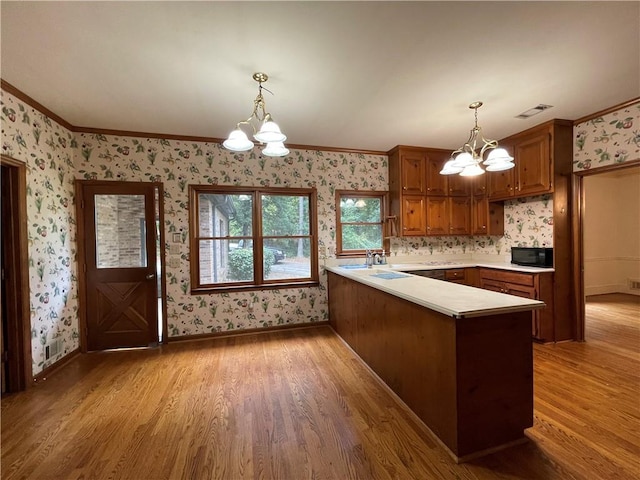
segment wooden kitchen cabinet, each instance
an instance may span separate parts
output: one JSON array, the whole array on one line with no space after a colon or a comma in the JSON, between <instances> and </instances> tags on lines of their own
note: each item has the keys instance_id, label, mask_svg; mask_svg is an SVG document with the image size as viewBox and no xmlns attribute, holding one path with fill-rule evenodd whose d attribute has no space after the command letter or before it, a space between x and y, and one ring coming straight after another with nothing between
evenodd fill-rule
<instances>
[{"instance_id":1,"label":"wooden kitchen cabinet","mask_svg":"<svg viewBox=\"0 0 640 480\"><path fill-rule=\"evenodd\" d=\"M470 197L451 197L447 198L449 211L449 235L467 235L471 234L471 202Z\"/></svg>"},{"instance_id":2,"label":"wooden kitchen cabinet","mask_svg":"<svg viewBox=\"0 0 640 480\"><path fill-rule=\"evenodd\" d=\"M412 149L409 149L401 151L399 157L400 164L401 186L403 194L418 195L424 195L426 192L425 174L426 170L426 162L427 158L423 151Z\"/></svg>"},{"instance_id":3,"label":"wooden kitchen cabinet","mask_svg":"<svg viewBox=\"0 0 640 480\"><path fill-rule=\"evenodd\" d=\"M530 196L553 192L551 156L550 147L550 142L551 132L547 131L543 131L530 137L526 137L514 145L514 156L516 165L517 187L518 196Z\"/></svg>"},{"instance_id":4,"label":"wooden kitchen cabinet","mask_svg":"<svg viewBox=\"0 0 640 480\"><path fill-rule=\"evenodd\" d=\"M486 195L475 195L471 197L471 235L490 235L499 236L504 235L504 204L500 202L490 202Z\"/></svg>"},{"instance_id":5,"label":"wooden kitchen cabinet","mask_svg":"<svg viewBox=\"0 0 640 480\"><path fill-rule=\"evenodd\" d=\"M445 160L449 158L451 151L416 147L398 146L389 151L389 179L390 215L395 216L399 224L398 229L400 235L405 236L448 235L450 227L449 220L449 208L447 202L442 202L440 198L446 198L448 187L448 177L438 174Z\"/></svg>"},{"instance_id":6,"label":"wooden kitchen cabinet","mask_svg":"<svg viewBox=\"0 0 640 480\"><path fill-rule=\"evenodd\" d=\"M450 196L462 196L469 197L473 183L472 177L465 177L458 175L448 175L448 190L447 194Z\"/></svg>"},{"instance_id":7,"label":"wooden kitchen cabinet","mask_svg":"<svg viewBox=\"0 0 640 480\"><path fill-rule=\"evenodd\" d=\"M545 309L532 311L532 335L534 339L544 342L555 341L554 301L553 288L553 273L548 272L540 273L526 273L507 271L495 269L480 268L479 275L480 288L521 297L543 301L546 305Z\"/></svg>"},{"instance_id":8,"label":"wooden kitchen cabinet","mask_svg":"<svg viewBox=\"0 0 640 480\"><path fill-rule=\"evenodd\" d=\"M445 161L450 157L450 153L445 151L433 150L426 150L427 160L426 195L435 196L442 196L448 194L449 180L448 176L438 173L441 171Z\"/></svg>"},{"instance_id":9,"label":"wooden kitchen cabinet","mask_svg":"<svg viewBox=\"0 0 640 480\"><path fill-rule=\"evenodd\" d=\"M500 147L505 148L514 158L515 168L500 172L488 172L488 195L490 200L503 200L545 194L554 192L554 176L558 168L563 169L567 156L571 157L571 150L567 148L564 141L556 142L556 137L565 135L570 126L566 121L554 120L509 137L500 141Z\"/></svg>"},{"instance_id":10,"label":"wooden kitchen cabinet","mask_svg":"<svg viewBox=\"0 0 640 480\"><path fill-rule=\"evenodd\" d=\"M402 234L406 236L423 236L427 235L426 211L425 200L425 196L415 195L402 195Z\"/></svg>"},{"instance_id":11,"label":"wooden kitchen cabinet","mask_svg":"<svg viewBox=\"0 0 640 480\"><path fill-rule=\"evenodd\" d=\"M448 235L450 230L450 218L448 197L442 196L433 196L431 197L426 197L426 220L427 222L426 235Z\"/></svg>"}]
</instances>

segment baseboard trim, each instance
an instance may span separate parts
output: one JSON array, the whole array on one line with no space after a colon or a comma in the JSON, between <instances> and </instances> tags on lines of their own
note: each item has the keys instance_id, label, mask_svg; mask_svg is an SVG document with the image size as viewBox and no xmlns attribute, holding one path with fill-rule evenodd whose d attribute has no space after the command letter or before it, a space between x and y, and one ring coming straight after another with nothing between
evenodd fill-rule
<instances>
[{"instance_id":1,"label":"baseboard trim","mask_svg":"<svg viewBox=\"0 0 640 480\"><path fill-rule=\"evenodd\" d=\"M260 334L283 330L288 330L305 329L323 326L329 326L329 321L318 321L316 322L312 322L293 324L280 325L250 329L241 329L229 331L190 335L167 337L167 343L194 341L198 341L219 338Z\"/></svg>"},{"instance_id":2,"label":"baseboard trim","mask_svg":"<svg viewBox=\"0 0 640 480\"><path fill-rule=\"evenodd\" d=\"M44 369L33 377L33 384L39 384L47 380L47 378L61 369L72 361L81 354L80 349L76 348L63 357Z\"/></svg>"},{"instance_id":3,"label":"baseboard trim","mask_svg":"<svg viewBox=\"0 0 640 480\"><path fill-rule=\"evenodd\" d=\"M621 284L612 284L608 285L600 285L585 287L585 297L599 295L620 293L623 294L640 295L640 291L630 289L627 285Z\"/></svg>"}]
</instances>

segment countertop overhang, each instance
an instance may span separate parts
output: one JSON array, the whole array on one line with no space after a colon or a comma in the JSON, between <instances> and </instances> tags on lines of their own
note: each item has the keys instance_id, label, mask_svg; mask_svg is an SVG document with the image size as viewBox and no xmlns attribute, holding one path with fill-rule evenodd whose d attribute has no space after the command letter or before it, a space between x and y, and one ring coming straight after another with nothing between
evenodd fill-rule
<instances>
[{"instance_id":1,"label":"countertop overhang","mask_svg":"<svg viewBox=\"0 0 640 480\"><path fill-rule=\"evenodd\" d=\"M424 264L399 264L377 265L370 268L344 268L344 266L325 266L326 270L446 315L455 318L471 318L499 314L534 310L546 307L544 302L524 298L445 281L411 275L410 271L450 268L467 268L478 267L496 268L531 273L553 272L553 269L539 269L520 267L497 266L493 264L467 263L455 263L432 265ZM383 275L395 272L399 275Z\"/></svg>"}]
</instances>

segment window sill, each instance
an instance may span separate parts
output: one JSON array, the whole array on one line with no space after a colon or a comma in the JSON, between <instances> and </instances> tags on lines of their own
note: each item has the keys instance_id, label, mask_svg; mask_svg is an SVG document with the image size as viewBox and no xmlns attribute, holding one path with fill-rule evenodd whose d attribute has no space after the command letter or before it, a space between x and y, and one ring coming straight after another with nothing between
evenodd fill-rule
<instances>
[{"instance_id":1,"label":"window sill","mask_svg":"<svg viewBox=\"0 0 640 480\"><path fill-rule=\"evenodd\" d=\"M307 288L320 286L318 281L303 281L301 282L293 282L272 284L254 285L249 285L229 286L229 285L217 287L202 287L192 288L190 292L192 295L207 294L224 293L250 291L263 290L276 290L298 288Z\"/></svg>"}]
</instances>

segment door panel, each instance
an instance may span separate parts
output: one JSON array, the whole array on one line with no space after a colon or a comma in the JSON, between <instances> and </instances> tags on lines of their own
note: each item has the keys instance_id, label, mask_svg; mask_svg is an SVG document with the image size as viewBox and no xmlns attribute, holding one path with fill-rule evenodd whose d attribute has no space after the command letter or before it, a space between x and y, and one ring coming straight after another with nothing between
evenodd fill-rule
<instances>
[{"instance_id":1,"label":"door panel","mask_svg":"<svg viewBox=\"0 0 640 480\"><path fill-rule=\"evenodd\" d=\"M92 185L88 183L82 184L85 240L87 350L99 350L115 348L147 346L158 342L158 305L155 212L155 188L152 184L115 182L111 184Z\"/></svg>"}]
</instances>

